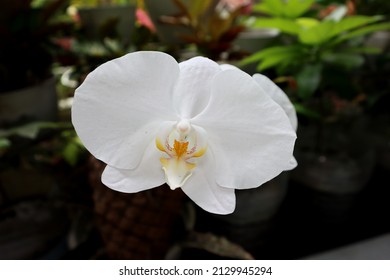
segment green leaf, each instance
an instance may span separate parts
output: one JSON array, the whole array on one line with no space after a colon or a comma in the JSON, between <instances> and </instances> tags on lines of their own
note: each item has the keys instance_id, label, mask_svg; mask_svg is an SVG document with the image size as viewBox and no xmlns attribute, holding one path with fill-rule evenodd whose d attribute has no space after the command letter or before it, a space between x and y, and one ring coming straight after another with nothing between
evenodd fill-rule
<instances>
[{"instance_id":1,"label":"green leaf","mask_svg":"<svg viewBox=\"0 0 390 280\"><path fill-rule=\"evenodd\" d=\"M334 27L335 22L329 21L324 21L308 29L302 29L300 33L299 34L299 39L303 44L312 45L318 45L323 43L329 40L332 36L332 30Z\"/></svg>"},{"instance_id":2,"label":"green leaf","mask_svg":"<svg viewBox=\"0 0 390 280\"><path fill-rule=\"evenodd\" d=\"M348 48L343 48L343 51L346 53L365 54L379 54L382 52L380 48L372 47L350 47Z\"/></svg>"},{"instance_id":3,"label":"green leaf","mask_svg":"<svg viewBox=\"0 0 390 280\"><path fill-rule=\"evenodd\" d=\"M70 128L72 127L70 123L65 123L45 122L32 122L30 123L8 129L0 129L0 137L8 137L14 135L31 139L35 139L38 135L41 129L48 128Z\"/></svg>"},{"instance_id":4,"label":"green leaf","mask_svg":"<svg viewBox=\"0 0 390 280\"><path fill-rule=\"evenodd\" d=\"M259 51L245 58L238 63L238 67L243 66L257 62L262 59L262 51Z\"/></svg>"},{"instance_id":5,"label":"green leaf","mask_svg":"<svg viewBox=\"0 0 390 280\"><path fill-rule=\"evenodd\" d=\"M332 38L340 35L351 30L362 26L371 23L375 22L381 19L383 17L375 16L370 17L368 16L351 16L343 19L339 21L327 20L323 21L317 25L315 25L308 29L302 29L299 35L299 39L302 43L310 45L319 45L331 40Z\"/></svg>"},{"instance_id":6,"label":"green leaf","mask_svg":"<svg viewBox=\"0 0 390 280\"><path fill-rule=\"evenodd\" d=\"M74 166L78 163L81 157L86 150L80 139L76 134L74 130L63 131L62 136L67 139L67 142L62 151L62 155L64 159L69 165Z\"/></svg>"},{"instance_id":7,"label":"green leaf","mask_svg":"<svg viewBox=\"0 0 390 280\"><path fill-rule=\"evenodd\" d=\"M297 113L299 114L310 118L319 119L321 118L321 114L316 111L311 109L304 105L300 103L295 103L293 104Z\"/></svg>"},{"instance_id":8,"label":"green leaf","mask_svg":"<svg viewBox=\"0 0 390 280\"><path fill-rule=\"evenodd\" d=\"M0 150L3 149L5 149L11 146L11 144L10 140L9 140L6 138L0 138Z\"/></svg>"},{"instance_id":9,"label":"green leaf","mask_svg":"<svg viewBox=\"0 0 390 280\"><path fill-rule=\"evenodd\" d=\"M363 65L365 60L363 56L359 54L349 53L326 53L328 54L324 54L322 58L324 62L325 62L344 67L348 69L355 68L359 67Z\"/></svg>"},{"instance_id":10,"label":"green leaf","mask_svg":"<svg viewBox=\"0 0 390 280\"><path fill-rule=\"evenodd\" d=\"M299 25L305 30L313 27L321 23L320 22L320 21L314 18L310 18L302 17L295 20L295 22Z\"/></svg>"},{"instance_id":11,"label":"green leaf","mask_svg":"<svg viewBox=\"0 0 390 280\"><path fill-rule=\"evenodd\" d=\"M281 1L286 5L283 6L285 6L283 11L285 16L289 18L296 18L302 15L307 12L310 8L316 1L317 0L290 0L286 1L282 0L278 0Z\"/></svg>"},{"instance_id":12,"label":"green leaf","mask_svg":"<svg viewBox=\"0 0 390 280\"><path fill-rule=\"evenodd\" d=\"M257 70L262 71L263 71L272 67L277 66L283 66L288 65L296 61L299 56L297 53L288 52L286 53L280 53L265 57L259 64L257 67Z\"/></svg>"},{"instance_id":13,"label":"green leaf","mask_svg":"<svg viewBox=\"0 0 390 280\"><path fill-rule=\"evenodd\" d=\"M289 18L293 19L298 17L306 13L315 2L317 0L263 0L261 3L254 6L254 10L278 17Z\"/></svg>"},{"instance_id":14,"label":"green leaf","mask_svg":"<svg viewBox=\"0 0 390 280\"><path fill-rule=\"evenodd\" d=\"M69 165L74 166L76 165L79 159L80 153L81 152L80 147L77 143L71 142L67 144L63 150L62 155L64 159Z\"/></svg>"},{"instance_id":15,"label":"green leaf","mask_svg":"<svg viewBox=\"0 0 390 280\"><path fill-rule=\"evenodd\" d=\"M189 4L188 11L189 14L192 20L198 19L201 15L203 15L210 6L211 2L211 0L191 0Z\"/></svg>"},{"instance_id":16,"label":"green leaf","mask_svg":"<svg viewBox=\"0 0 390 280\"><path fill-rule=\"evenodd\" d=\"M262 12L270 15L278 17L283 15L283 6L281 1L277 0L265 0L260 3L255 5L253 8L254 11Z\"/></svg>"},{"instance_id":17,"label":"green leaf","mask_svg":"<svg viewBox=\"0 0 390 280\"><path fill-rule=\"evenodd\" d=\"M298 87L298 96L304 100L305 100L311 97L317 89L320 83L322 75L322 65L320 64L306 64L302 69L296 76L296 79Z\"/></svg>"},{"instance_id":18,"label":"green leaf","mask_svg":"<svg viewBox=\"0 0 390 280\"><path fill-rule=\"evenodd\" d=\"M280 18L257 18L253 26L254 28L258 27L259 28L274 28L278 29L282 32L295 35L299 34L301 30L302 29L300 25L293 20Z\"/></svg>"},{"instance_id":19,"label":"green leaf","mask_svg":"<svg viewBox=\"0 0 390 280\"><path fill-rule=\"evenodd\" d=\"M267 58L269 59L273 57L289 57L295 55L295 56L303 54L303 50L300 46L296 45L291 45L289 46L282 46L270 47L257 52L241 61L239 65L243 66L244 65L251 64L251 63L260 61Z\"/></svg>"},{"instance_id":20,"label":"green leaf","mask_svg":"<svg viewBox=\"0 0 390 280\"><path fill-rule=\"evenodd\" d=\"M385 30L389 30L390 28L390 22L384 22L386 23L371 24L373 25L366 26L350 32L337 38L333 43L336 44L340 43L346 40L348 40L352 38L361 36L369 34L378 31Z\"/></svg>"},{"instance_id":21,"label":"green leaf","mask_svg":"<svg viewBox=\"0 0 390 280\"><path fill-rule=\"evenodd\" d=\"M288 51L285 46L278 46L276 47L270 47L257 52L242 60L239 64L241 66L253 63L253 62L257 62L259 61L268 55L272 55L274 53L282 52L286 52Z\"/></svg>"},{"instance_id":22,"label":"green leaf","mask_svg":"<svg viewBox=\"0 0 390 280\"><path fill-rule=\"evenodd\" d=\"M0 137L8 137L14 135L31 139L35 139L41 129L41 127L42 123L38 122L32 122L34 123L30 123L23 125L15 127L5 130L0 130Z\"/></svg>"},{"instance_id":23,"label":"green leaf","mask_svg":"<svg viewBox=\"0 0 390 280\"><path fill-rule=\"evenodd\" d=\"M376 22L384 18L380 16L362 16L358 15L360 16L352 16L344 18L337 22L333 21L333 27L331 31L331 37L338 35L342 33L371 23Z\"/></svg>"}]
</instances>

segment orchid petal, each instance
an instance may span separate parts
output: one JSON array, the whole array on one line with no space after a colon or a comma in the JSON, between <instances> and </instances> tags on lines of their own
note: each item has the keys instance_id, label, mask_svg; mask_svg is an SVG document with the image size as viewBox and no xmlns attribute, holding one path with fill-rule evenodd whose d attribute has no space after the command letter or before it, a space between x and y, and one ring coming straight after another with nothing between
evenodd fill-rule
<instances>
[{"instance_id":1,"label":"orchid petal","mask_svg":"<svg viewBox=\"0 0 390 280\"><path fill-rule=\"evenodd\" d=\"M288 118L281 107L265 94L251 76L240 70L231 70L223 71L215 76L212 86L212 92L209 104L203 112L192 120L193 123L202 127L206 130L209 138L209 146L213 149L216 163L216 180L217 184L224 187L241 189L257 187L273 178L285 170L291 158L296 137L296 133L293 129Z\"/></svg>"},{"instance_id":2,"label":"orchid petal","mask_svg":"<svg viewBox=\"0 0 390 280\"><path fill-rule=\"evenodd\" d=\"M217 63L209 59L202 57L195 57L179 64L180 70L180 76L173 93L173 99L174 107L181 118L189 119L198 114L205 108L209 101L212 77L222 70Z\"/></svg>"},{"instance_id":3,"label":"orchid petal","mask_svg":"<svg viewBox=\"0 0 390 280\"><path fill-rule=\"evenodd\" d=\"M287 95L274 83L267 77L258 73L253 75L254 80L257 82L267 95L269 95L276 103L280 105L287 115L294 130L297 131L298 121L296 111L294 106L291 102ZM294 157L292 157L289 162L285 170L288 171L294 169L298 164Z\"/></svg>"},{"instance_id":4,"label":"orchid petal","mask_svg":"<svg viewBox=\"0 0 390 280\"><path fill-rule=\"evenodd\" d=\"M254 74L253 77L254 79L266 93L267 94L277 103L281 106L286 113L290 120L292 126L295 131L297 130L298 123L296 111L293 104L291 102L287 95L273 82L267 77L261 74Z\"/></svg>"},{"instance_id":5,"label":"orchid petal","mask_svg":"<svg viewBox=\"0 0 390 280\"><path fill-rule=\"evenodd\" d=\"M297 167L298 163L296 159L294 158L296 157L292 157L288 163L289 164L285 167L285 171L289 171Z\"/></svg>"},{"instance_id":6,"label":"orchid petal","mask_svg":"<svg viewBox=\"0 0 390 280\"><path fill-rule=\"evenodd\" d=\"M220 64L220 66L223 71L226 70L230 70L234 69L238 70L241 69L236 66L229 64Z\"/></svg>"},{"instance_id":7,"label":"orchid petal","mask_svg":"<svg viewBox=\"0 0 390 280\"><path fill-rule=\"evenodd\" d=\"M292 125L295 131L297 130L298 123L296 111L294 106L291 102L287 95L273 82L267 77L261 74L257 73L253 75L254 79L264 91L268 95L278 104L281 106L289 118ZM233 65L227 64L220 65L222 70L240 69Z\"/></svg>"},{"instance_id":8,"label":"orchid petal","mask_svg":"<svg viewBox=\"0 0 390 280\"><path fill-rule=\"evenodd\" d=\"M147 147L140 163L136 169L132 170L120 169L107 165L102 175L102 182L108 187L114 190L126 193L133 193L159 186L165 183L164 172L162 171L159 159L161 155L155 146L155 142L151 141Z\"/></svg>"},{"instance_id":9,"label":"orchid petal","mask_svg":"<svg viewBox=\"0 0 390 280\"><path fill-rule=\"evenodd\" d=\"M211 213L220 214L229 214L233 212L235 208L235 196L234 189L221 187L215 182L215 163L212 152L209 149L204 156L203 160L202 160L194 171L192 177L190 177L182 188L183 192L201 208Z\"/></svg>"},{"instance_id":10,"label":"orchid petal","mask_svg":"<svg viewBox=\"0 0 390 280\"><path fill-rule=\"evenodd\" d=\"M105 63L89 74L83 83L76 91L72 112L72 122L80 138L85 146L95 157L116 168L123 169L133 169L139 164L148 143L154 138L154 134L162 121L176 119L171 102L172 91L179 74L179 68L177 62L169 55L158 52L139 52L129 54Z\"/></svg>"}]
</instances>

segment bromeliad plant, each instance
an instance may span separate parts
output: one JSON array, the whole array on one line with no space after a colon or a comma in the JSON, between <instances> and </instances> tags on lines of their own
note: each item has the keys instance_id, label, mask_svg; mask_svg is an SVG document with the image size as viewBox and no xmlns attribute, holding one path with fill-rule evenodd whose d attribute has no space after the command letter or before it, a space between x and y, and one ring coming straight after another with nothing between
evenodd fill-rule
<instances>
[{"instance_id":1,"label":"bromeliad plant","mask_svg":"<svg viewBox=\"0 0 390 280\"><path fill-rule=\"evenodd\" d=\"M295 85L296 108L300 113L311 116L323 117L327 114L332 114L332 112L324 112L326 106L312 107L306 105L319 94L323 94L325 90L330 88L337 93L332 98L337 101L334 106L345 100L358 103L361 96L353 83L353 71L364 65L365 59L364 54L377 54L379 49L364 47L362 37L373 32L390 28L390 23L385 21L383 16L349 15L347 6L341 5L331 13L322 18L318 17L313 7L315 0L265 0L255 6L254 10L262 13L267 16L257 17L254 28L277 28L282 34L279 44L258 51L244 60L242 64L256 63L259 71L275 69L279 77L292 77Z\"/></svg>"},{"instance_id":2,"label":"bromeliad plant","mask_svg":"<svg viewBox=\"0 0 390 280\"><path fill-rule=\"evenodd\" d=\"M224 214L233 213L235 206L235 189L245 189L258 187L283 171L292 169L297 165L293 157L293 149L296 137L296 118L294 109L284 93L271 81L261 75L253 77L232 66L221 66L208 58L196 57L178 64L171 55L151 50L131 53L103 64L89 74L81 86L76 90L72 111L72 121L82 142L93 155L107 164L102 176L102 182L112 189L123 192L137 192L159 186L166 183L173 189L180 188L198 205L209 212Z\"/></svg>"},{"instance_id":3,"label":"bromeliad plant","mask_svg":"<svg viewBox=\"0 0 390 280\"><path fill-rule=\"evenodd\" d=\"M245 28L244 24L240 21L240 17L244 14L248 13L252 5L252 0L190 0L186 1L182 0L173 0L180 13L176 15L165 15L160 18L160 21L165 24L184 27L187 31L176 35L182 42L195 45L199 53L215 60L221 59L221 54L229 52L233 41Z\"/></svg>"},{"instance_id":4,"label":"bromeliad plant","mask_svg":"<svg viewBox=\"0 0 390 280\"><path fill-rule=\"evenodd\" d=\"M70 3L75 6L78 7L80 6L85 7L93 7L105 5L124 5L136 2L132 0L71 0Z\"/></svg>"}]
</instances>

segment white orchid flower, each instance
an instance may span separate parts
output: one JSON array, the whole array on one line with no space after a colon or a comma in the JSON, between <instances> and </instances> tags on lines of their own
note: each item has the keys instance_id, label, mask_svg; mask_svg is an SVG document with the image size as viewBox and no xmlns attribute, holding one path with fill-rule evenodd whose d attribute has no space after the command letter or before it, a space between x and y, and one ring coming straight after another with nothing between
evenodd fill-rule
<instances>
[{"instance_id":1,"label":"white orchid flower","mask_svg":"<svg viewBox=\"0 0 390 280\"><path fill-rule=\"evenodd\" d=\"M81 86L76 90L72 112L72 121L79 136L86 147L94 156L107 164L102 176L102 182L112 189L123 192L138 192L167 183L172 189L181 188L184 193L203 209L213 213L224 214L233 213L235 206L235 196L234 189L244 189L258 187L289 168L295 142L296 134L282 108L270 98L253 78L241 70L235 69L223 70L218 64L204 57L198 57L179 63L167 54L159 52L135 52L105 63L89 74Z\"/></svg>"},{"instance_id":2,"label":"white orchid flower","mask_svg":"<svg viewBox=\"0 0 390 280\"><path fill-rule=\"evenodd\" d=\"M261 74L257 73L253 75L253 78L268 96L272 98L278 105L280 105L287 115L294 131L297 131L298 123L297 114L294 106L286 94L273 82L269 78ZM224 70L235 69L239 70L239 68L233 65L229 64L220 64L221 68ZM297 160L293 156L290 161L290 167L285 170L290 170L294 169L297 165Z\"/></svg>"}]
</instances>

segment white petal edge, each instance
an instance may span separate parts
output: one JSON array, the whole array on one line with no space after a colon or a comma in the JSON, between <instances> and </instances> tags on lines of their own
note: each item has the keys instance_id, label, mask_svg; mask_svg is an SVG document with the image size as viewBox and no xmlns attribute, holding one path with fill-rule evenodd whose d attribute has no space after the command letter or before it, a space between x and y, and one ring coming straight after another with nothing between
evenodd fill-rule
<instances>
[{"instance_id":1,"label":"white petal edge","mask_svg":"<svg viewBox=\"0 0 390 280\"><path fill-rule=\"evenodd\" d=\"M296 132L297 130L298 122L295 108L286 94L272 81L267 77L258 73L253 75L253 78L265 92L268 95L277 103L281 106L286 113L289 118L292 126Z\"/></svg>"},{"instance_id":2,"label":"white petal edge","mask_svg":"<svg viewBox=\"0 0 390 280\"><path fill-rule=\"evenodd\" d=\"M209 146L214 152L216 164L216 180L218 185L229 188L247 189L259 186L278 175L287 168L292 157L296 135L287 116L281 107L270 98L250 76L241 70L231 69L222 72L215 76L211 98L207 108L199 116L195 117L192 121L206 130L209 137Z\"/></svg>"},{"instance_id":3,"label":"white petal edge","mask_svg":"<svg viewBox=\"0 0 390 280\"><path fill-rule=\"evenodd\" d=\"M110 61L100 66L88 75L84 82L76 91L72 111L72 121L78 135L85 146L95 157L113 167L121 169L133 169L139 164L147 144L154 137L153 133L159 125L162 120L172 120L177 118L172 107L172 94L174 85L179 75L178 63L169 55L159 52L134 52Z\"/></svg>"},{"instance_id":4,"label":"white petal edge","mask_svg":"<svg viewBox=\"0 0 390 280\"><path fill-rule=\"evenodd\" d=\"M200 159L199 164L194 170L193 174L182 188L183 192L195 203L205 211L216 214L225 215L234 212L236 201L234 189L221 187L216 183L215 176L215 163L213 154L211 150L207 150L206 154Z\"/></svg>"},{"instance_id":5,"label":"white petal edge","mask_svg":"<svg viewBox=\"0 0 390 280\"><path fill-rule=\"evenodd\" d=\"M271 80L267 76L257 73L252 76L254 79L264 91L268 95L277 103L281 106L286 113L289 118L292 125L295 131L297 131L298 121L296 111L294 106L286 94ZM222 70L226 70L237 69L239 70L239 68L233 65L227 64L220 65Z\"/></svg>"},{"instance_id":6,"label":"white petal edge","mask_svg":"<svg viewBox=\"0 0 390 280\"><path fill-rule=\"evenodd\" d=\"M161 185L165 183L165 177L159 160L161 156L160 152L156 149L155 142L151 141L148 145L142 158L141 162L137 168L133 170L128 170L120 169L107 165L102 175L102 183L113 190L126 193L133 193L153 188Z\"/></svg>"},{"instance_id":7,"label":"white petal edge","mask_svg":"<svg viewBox=\"0 0 390 280\"><path fill-rule=\"evenodd\" d=\"M253 75L254 79L260 86L265 92L268 95L278 104L280 105L287 115L294 130L297 131L298 123L297 114L294 106L286 94L272 81L267 77L261 74L257 73ZM287 166L285 170L288 171L294 169L298 164L294 156L292 158Z\"/></svg>"},{"instance_id":8,"label":"white petal edge","mask_svg":"<svg viewBox=\"0 0 390 280\"><path fill-rule=\"evenodd\" d=\"M239 70L241 69L236 66L229 64L220 64L220 66L223 71L228 70L237 69L235 70Z\"/></svg>"},{"instance_id":9,"label":"white petal edge","mask_svg":"<svg viewBox=\"0 0 390 280\"><path fill-rule=\"evenodd\" d=\"M286 168L285 166L285 171L289 171L292 170L297 167L298 163L296 159L294 158L296 157L292 157L288 163Z\"/></svg>"},{"instance_id":10,"label":"white petal edge","mask_svg":"<svg viewBox=\"0 0 390 280\"><path fill-rule=\"evenodd\" d=\"M257 73L252 76L254 79L264 91L268 95L278 104L283 108L289 118L292 125L295 131L297 131L298 121L296 111L294 106L286 94L271 80L267 76ZM220 65L222 70L226 70L237 69L239 70L239 68L233 65L227 64Z\"/></svg>"}]
</instances>

